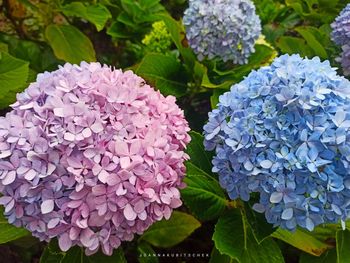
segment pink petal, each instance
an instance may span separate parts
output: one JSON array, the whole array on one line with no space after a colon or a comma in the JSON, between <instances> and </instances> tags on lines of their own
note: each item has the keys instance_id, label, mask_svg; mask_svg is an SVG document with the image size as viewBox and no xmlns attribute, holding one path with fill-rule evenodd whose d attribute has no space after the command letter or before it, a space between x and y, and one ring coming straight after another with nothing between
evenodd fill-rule
<instances>
[{"instance_id":1,"label":"pink petal","mask_svg":"<svg viewBox=\"0 0 350 263\"><path fill-rule=\"evenodd\" d=\"M42 214L46 214L52 212L54 208L54 201L52 200L45 200L41 205L41 210Z\"/></svg>"},{"instance_id":2,"label":"pink petal","mask_svg":"<svg viewBox=\"0 0 350 263\"><path fill-rule=\"evenodd\" d=\"M115 154L118 155L123 156L127 156L129 155L129 151L127 143L122 141L116 141L115 144Z\"/></svg>"},{"instance_id":3,"label":"pink petal","mask_svg":"<svg viewBox=\"0 0 350 263\"><path fill-rule=\"evenodd\" d=\"M69 132L67 132L64 134L64 138L65 140L73 142L75 139L75 135Z\"/></svg>"},{"instance_id":4,"label":"pink petal","mask_svg":"<svg viewBox=\"0 0 350 263\"><path fill-rule=\"evenodd\" d=\"M48 223L47 227L49 228L47 229L51 229L57 226L60 221L60 218L55 218L51 219Z\"/></svg>"},{"instance_id":5,"label":"pink petal","mask_svg":"<svg viewBox=\"0 0 350 263\"><path fill-rule=\"evenodd\" d=\"M109 175L107 179L107 184L111 186L113 186L119 183L120 183L120 179L118 175L117 174L113 174L113 173Z\"/></svg>"},{"instance_id":6,"label":"pink petal","mask_svg":"<svg viewBox=\"0 0 350 263\"><path fill-rule=\"evenodd\" d=\"M30 168L28 167L20 166L22 167L18 167L18 168L16 172L18 173L16 174L22 175L27 172Z\"/></svg>"},{"instance_id":7,"label":"pink petal","mask_svg":"<svg viewBox=\"0 0 350 263\"><path fill-rule=\"evenodd\" d=\"M33 180L37 175L37 172L35 170L31 169L24 175L24 178L29 181Z\"/></svg>"},{"instance_id":8,"label":"pink petal","mask_svg":"<svg viewBox=\"0 0 350 263\"><path fill-rule=\"evenodd\" d=\"M103 125L101 123L97 122L95 123L91 126L91 130L95 133L99 133L103 131L104 129Z\"/></svg>"},{"instance_id":9,"label":"pink petal","mask_svg":"<svg viewBox=\"0 0 350 263\"><path fill-rule=\"evenodd\" d=\"M81 160L77 159L79 158L72 157L68 157L67 160L68 165L73 168L82 168Z\"/></svg>"},{"instance_id":10,"label":"pink petal","mask_svg":"<svg viewBox=\"0 0 350 263\"><path fill-rule=\"evenodd\" d=\"M0 197L0 205L5 205L9 203L12 199L12 197L8 196L4 196Z\"/></svg>"},{"instance_id":11,"label":"pink petal","mask_svg":"<svg viewBox=\"0 0 350 263\"><path fill-rule=\"evenodd\" d=\"M136 219L137 215L134 211L130 204L127 204L124 209L123 213L126 219L130 221L132 221Z\"/></svg>"},{"instance_id":12,"label":"pink petal","mask_svg":"<svg viewBox=\"0 0 350 263\"><path fill-rule=\"evenodd\" d=\"M64 117L64 112L63 108L56 108L54 109L53 110L53 114L55 114L55 116L60 117Z\"/></svg>"},{"instance_id":13,"label":"pink petal","mask_svg":"<svg viewBox=\"0 0 350 263\"><path fill-rule=\"evenodd\" d=\"M146 220L147 216L147 213L144 209L144 211L139 214L138 213L138 218L143 221Z\"/></svg>"},{"instance_id":14,"label":"pink petal","mask_svg":"<svg viewBox=\"0 0 350 263\"><path fill-rule=\"evenodd\" d=\"M65 233L61 235L58 240L59 246L62 251L68 251L71 246L72 246L72 242L70 238L69 237L68 233Z\"/></svg>"},{"instance_id":15,"label":"pink petal","mask_svg":"<svg viewBox=\"0 0 350 263\"><path fill-rule=\"evenodd\" d=\"M94 149L88 149L84 151L84 156L89 159L93 158L96 154Z\"/></svg>"},{"instance_id":16,"label":"pink petal","mask_svg":"<svg viewBox=\"0 0 350 263\"><path fill-rule=\"evenodd\" d=\"M119 196L126 194L127 190L123 188L123 185L121 184L120 183L116 191L116 195Z\"/></svg>"},{"instance_id":17,"label":"pink petal","mask_svg":"<svg viewBox=\"0 0 350 263\"><path fill-rule=\"evenodd\" d=\"M14 171L10 171L10 173L9 171L3 180L2 179L2 184L4 185L8 185L14 182L16 178L16 172Z\"/></svg>"},{"instance_id":18,"label":"pink petal","mask_svg":"<svg viewBox=\"0 0 350 263\"><path fill-rule=\"evenodd\" d=\"M94 232L91 229L87 228L83 230L82 231L80 235L80 240L82 244L86 247L90 247L93 243L93 241L92 237L94 236Z\"/></svg>"},{"instance_id":19,"label":"pink petal","mask_svg":"<svg viewBox=\"0 0 350 263\"><path fill-rule=\"evenodd\" d=\"M140 213L143 211L144 211L145 207L145 204L143 200L139 200L134 206L134 208L135 212L139 214Z\"/></svg>"},{"instance_id":20,"label":"pink petal","mask_svg":"<svg viewBox=\"0 0 350 263\"><path fill-rule=\"evenodd\" d=\"M125 169L129 167L131 162L130 158L128 157L123 157L121 158L120 159L120 165L122 169Z\"/></svg>"},{"instance_id":21,"label":"pink petal","mask_svg":"<svg viewBox=\"0 0 350 263\"><path fill-rule=\"evenodd\" d=\"M90 128L86 128L82 131L82 135L85 137L83 138L89 138L92 134L92 132Z\"/></svg>"},{"instance_id":22,"label":"pink petal","mask_svg":"<svg viewBox=\"0 0 350 263\"><path fill-rule=\"evenodd\" d=\"M99 173L98 178L102 183L106 183L109 176L109 173L107 171L103 170Z\"/></svg>"},{"instance_id":23,"label":"pink petal","mask_svg":"<svg viewBox=\"0 0 350 263\"><path fill-rule=\"evenodd\" d=\"M106 194L106 187L103 185L97 185L93 187L92 188L92 193L96 196L98 196Z\"/></svg>"},{"instance_id":24,"label":"pink petal","mask_svg":"<svg viewBox=\"0 0 350 263\"><path fill-rule=\"evenodd\" d=\"M49 162L47 169L47 175L50 175L55 171L56 167L54 164L50 163Z\"/></svg>"},{"instance_id":25,"label":"pink petal","mask_svg":"<svg viewBox=\"0 0 350 263\"><path fill-rule=\"evenodd\" d=\"M130 155L133 155L138 154L141 149L141 141L139 140L135 140L131 143L130 150Z\"/></svg>"},{"instance_id":26,"label":"pink petal","mask_svg":"<svg viewBox=\"0 0 350 263\"><path fill-rule=\"evenodd\" d=\"M102 168L99 164L95 164L93 168L92 169L93 175L95 175L95 176L99 174L101 172Z\"/></svg>"}]
</instances>

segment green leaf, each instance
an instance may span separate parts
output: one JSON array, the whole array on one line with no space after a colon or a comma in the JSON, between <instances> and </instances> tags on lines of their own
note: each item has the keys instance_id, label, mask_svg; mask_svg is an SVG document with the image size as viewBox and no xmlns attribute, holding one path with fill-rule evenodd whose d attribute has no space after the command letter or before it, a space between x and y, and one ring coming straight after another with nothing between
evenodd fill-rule
<instances>
[{"instance_id":1,"label":"green leaf","mask_svg":"<svg viewBox=\"0 0 350 263\"><path fill-rule=\"evenodd\" d=\"M8 45L5 43L1 43L0 41L0 52L4 52L7 53L8 51Z\"/></svg>"},{"instance_id":2,"label":"green leaf","mask_svg":"<svg viewBox=\"0 0 350 263\"><path fill-rule=\"evenodd\" d=\"M260 243L271 235L276 229L271 224L266 221L265 214L261 213L258 213L254 211L251 205L251 203L246 202L244 203L245 209L246 217L249 224L252 230L254 236L257 242Z\"/></svg>"},{"instance_id":3,"label":"green leaf","mask_svg":"<svg viewBox=\"0 0 350 263\"><path fill-rule=\"evenodd\" d=\"M10 104L15 101L15 97L16 93L22 91L25 87L26 82L28 78L29 68L29 63L25 61L15 58L10 55L6 53L0 53L0 108L5 108Z\"/></svg>"},{"instance_id":4,"label":"green leaf","mask_svg":"<svg viewBox=\"0 0 350 263\"><path fill-rule=\"evenodd\" d=\"M51 49L46 43L39 43L31 41L19 39L13 36L7 35L0 32L0 40L8 45L8 53L15 57L29 62L31 68L38 72L42 72L48 70L48 71L56 69L60 61L56 58Z\"/></svg>"},{"instance_id":5,"label":"green leaf","mask_svg":"<svg viewBox=\"0 0 350 263\"><path fill-rule=\"evenodd\" d=\"M148 83L160 90L164 95L173 95L177 97L181 97L186 93L187 87L187 77L188 76L184 75L184 70L182 66L174 57L161 54L151 53L146 55L136 69L135 73L141 76L146 79Z\"/></svg>"},{"instance_id":6,"label":"green leaf","mask_svg":"<svg viewBox=\"0 0 350 263\"><path fill-rule=\"evenodd\" d=\"M308 27L304 26L306 27L299 27L295 29L306 41L309 47L310 46L312 48L315 54L316 55L324 59L326 59L328 56L326 51L322 44L319 41L316 34L320 34L319 33L317 29L318 28Z\"/></svg>"},{"instance_id":7,"label":"green leaf","mask_svg":"<svg viewBox=\"0 0 350 263\"><path fill-rule=\"evenodd\" d=\"M108 256L104 254L100 251L90 256L86 256L84 252L83 248L76 246L72 247L66 252L61 251L58 245L57 239L54 239L47 245L40 259L40 263L96 263L100 262L107 263L127 263L127 262L124 256L123 250L120 248L114 250L112 255Z\"/></svg>"},{"instance_id":8,"label":"green leaf","mask_svg":"<svg viewBox=\"0 0 350 263\"><path fill-rule=\"evenodd\" d=\"M213 240L218 251L235 259L242 263L250 262L251 263L278 263L285 262L278 246L274 240L269 237L259 244L255 239L251 229L244 216L239 209L231 209L224 215L220 217L215 227L213 238Z\"/></svg>"},{"instance_id":9,"label":"green leaf","mask_svg":"<svg viewBox=\"0 0 350 263\"><path fill-rule=\"evenodd\" d=\"M56 25L52 24L47 26L45 31L45 35L55 54L57 58L64 60L71 63L79 63L82 61L90 62L96 60L95 56L95 52L92 44L88 37L83 34L80 30L73 26L69 25Z\"/></svg>"},{"instance_id":10,"label":"green leaf","mask_svg":"<svg viewBox=\"0 0 350 263\"><path fill-rule=\"evenodd\" d=\"M72 2L68 4L60 8L60 9L65 15L70 16L74 16L82 18L90 22L96 26L97 31L101 31L104 27L108 19L112 18L112 16L108 9L103 5L99 4L89 5L85 5L81 2Z\"/></svg>"},{"instance_id":11,"label":"green leaf","mask_svg":"<svg viewBox=\"0 0 350 263\"><path fill-rule=\"evenodd\" d=\"M234 259L226 255L222 254L214 247L211 253L211 255L209 263L237 263L237 260Z\"/></svg>"},{"instance_id":12,"label":"green leaf","mask_svg":"<svg viewBox=\"0 0 350 263\"><path fill-rule=\"evenodd\" d=\"M155 251L153 249L147 242L141 242L137 247L138 255L138 259L139 263L158 263L159 261Z\"/></svg>"},{"instance_id":13,"label":"green leaf","mask_svg":"<svg viewBox=\"0 0 350 263\"><path fill-rule=\"evenodd\" d=\"M313 256L309 254L305 253L302 253L300 257L299 263L337 263L337 256L336 249L330 249L332 250L328 250L325 252L320 256Z\"/></svg>"},{"instance_id":14,"label":"green leaf","mask_svg":"<svg viewBox=\"0 0 350 263\"><path fill-rule=\"evenodd\" d=\"M336 243L337 259L337 263L349 263L350 261L350 231L346 229L344 230L338 230L336 234Z\"/></svg>"},{"instance_id":15,"label":"green leaf","mask_svg":"<svg viewBox=\"0 0 350 263\"><path fill-rule=\"evenodd\" d=\"M278 228L272 235L272 236L285 242L299 249L312 255L318 256L320 255L329 248L329 245L312 236L313 235L309 232L308 232L298 229L293 233L289 231Z\"/></svg>"},{"instance_id":16,"label":"green leaf","mask_svg":"<svg viewBox=\"0 0 350 263\"><path fill-rule=\"evenodd\" d=\"M303 57L309 57L309 58L313 56L313 50L307 45L305 40L300 38L287 36L283 36L278 40L277 45L281 50L284 53L293 54L298 53Z\"/></svg>"},{"instance_id":17,"label":"green leaf","mask_svg":"<svg viewBox=\"0 0 350 263\"><path fill-rule=\"evenodd\" d=\"M203 145L204 138L200 133L193 131L189 133L191 137L191 141L187 147L186 153L189 155L191 159L190 162L194 165L208 174L211 174L211 171L212 167L211 162L213 157L213 153L209 152L204 149L204 143Z\"/></svg>"},{"instance_id":18,"label":"green leaf","mask_svg":"<svg viewBox=\"0 0 350 263\"><path fill-rule=\"evenodd\" d=\"M196 58L192 50L189 46L187 41L186 38L185 30L181 22L177 21L171 17L168 13L164 13L157 15L158 20L163 20L171 36L185 63L191 71L194 67L194 63L195 65Z\"/></svg>"},{"instance_id":19,"label":"green leaf","mask_svg":"<svg viewBox=\"0 0 350 263\"><path fill-rule=\"evenodd\" d=\"M186 239L195 230L201 226L200 222L190 215L182 212L174 211L170 219L166 220L164 219L160 221L153 224L140 238L140 239L148 242L154 246L159 247L166 248L174 246L179 243Z\"/></svg>"},{"instance_id":20,"label":"green leaf","mask_svg":"<svg viewBox=\"0 0 350 263\"><path fill-rule=\"evenodd\" d=\"M30 232L23 228L19 228L12 225L8 223L7 219L3 216L4 209L1 206L0 211L0 244L3 244L11 241L16 240L29 234L29 233ZM1 70L1 65L0 68ZM1 87L1 83L0 85Z\"/></svg>"},{"instance_id":21,"label":"green leaf","mask_svg":"<svg viewBox=\"0 0 350 263\"><path fill-rule=\"evenodd\" d=\"M186 183L187 187L181 190L181 195L183 200L186 205L196 217L202 220L210 220L216 218L222 214L225 209L228 202L222 189L219 184L217 180L214 179L208 174L193 164L187 161L187 170L186 175L184 181Z\"/></svg>"},{"instance_id":22,"label":"green leaf","mask_svg":"<svg viewBox=\"0 0 350 263\"><path fill-rule=\"evenodd\" d=\"M131 36L133 35L129 33L123 24L117 21L114 21L111 25L107 30L107 34L113 37L114 38L121 39L125 39L133 37Z\"/></svg>"}]
</instances>

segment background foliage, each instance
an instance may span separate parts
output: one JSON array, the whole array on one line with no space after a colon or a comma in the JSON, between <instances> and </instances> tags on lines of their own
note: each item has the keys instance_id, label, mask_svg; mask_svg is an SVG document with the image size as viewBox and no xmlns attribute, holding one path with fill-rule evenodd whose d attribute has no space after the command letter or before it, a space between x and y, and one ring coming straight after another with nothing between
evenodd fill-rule
<instances>
[{"instance_id":1,"label":"background foliage","mask_svg":"<svg viewBox=\"0 0 350 263\"><path fill-rule=\"evenodd\" d=\"M344 232L339 225L324 225L311 232L299 229L294 233L272 228L265 220L264 216L253 212L249 204L238 201L230 201L220 186L216 175L211 172L211 154L204 151L201 130L211 108L215 107L219 95L228 90L231 85L238 82L252 70L270 63L274 55L286 53L311 57L316 56L329 60L334 67L340 67L335 60L340 51L330 39L330 24L349 0L255 0L257 11L262 21L264 38L256 43L256 51L250 58L248 64L239 66L217 60L199 62L187 44L181 18L184 10L188 4L186 0L88 0L82 1L60 0L0 0L0 106L2 115L9 110L8 106L15 100L15 94L25 88L39 72L54 70L64 62L97 61L120 68L133 70L166 95L176 95L179 105L184 109L192 129L192 141L187 151L192 160L187 163L186 188L182 190L183 207L173 214L170 220L157 223L133 242L125 243L110 257L99 254L87 258L81 249L76 247L65 253L60 251L54 239L47 245L31 237L28 231L10 226L0 212L0 262L39 262L43 263L100 262L138 262L145 263L168 262L240 262L263 263L298 262L302 263L333 262L350 262L350 223ZM167 31L164 49L151 48L143 38L152 31L152 23L162 21ZM206 253L210 257L193 257L163 258L166 253ZM144 254L153 255L149 257L140 257Z\"/></svg>"}]
</instances>

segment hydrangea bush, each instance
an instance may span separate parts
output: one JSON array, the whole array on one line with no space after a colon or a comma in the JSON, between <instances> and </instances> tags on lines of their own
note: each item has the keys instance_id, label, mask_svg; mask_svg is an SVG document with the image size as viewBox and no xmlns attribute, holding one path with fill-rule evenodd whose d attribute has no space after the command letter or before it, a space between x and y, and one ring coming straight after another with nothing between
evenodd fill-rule
<instances>
[{"instance_id":1,"label":"hydrangea bush","mask_svg":"<svg viewBox=\"0 0 350 263\"><path fill-rule=\"evenodd\" d=\"M349 263L350 228L349 209L350 200L349 155L350 91L349 78L340 76L350 74L350 39L349 28L350 0L155 0L75 1L0 0L0 263L140 262L183 262L292 263L326 262Z\"/></svg>"},{"instance_id":2,"label":"hydrangea bush","mask_svg":"<svg viewBox=\"0 0 350 263\"><path fill-rule=\"evenodd\" d=\"M331 25L332 29L333 29L332 34L332 38L334 42L342 48L342 52L338 60L342 65L343 70L345 75L349 75L350 73L350 49L349 45L350 39L350 4L348 4L341 12L339 15Z\"/></svg>"},{"instance_id":3,"label":"hydrangea bush","mask_svg":"<svg viewBox=\"0 0 350 263\"><path fill-rule=\"evenodd\" d=\"M293 231L298 225L311 231L318 225L324 223L334 223L347 220L350 202L350 176L349 172L350 162L349 156L350 152L350 82L337 74L328 61L322 62L316 57L312 59L302 58L298 55L283 55L275 60L271 65L252 72L241 82L232 86L231 91L221 95L218 107L209 113L209 122L204 126L205 146L207 150L215 150L215 156L213 160L213 171L218 173L221 186L226 189L231 199L240 198L245 201L249 200L252 193L259 193L260 198L253 208L260 213L264 213L268 223Z\"/></svg>"},{"instance_id":4,"label":"hydrangea bush","mask_svg":"<svg viewBox=\"0 0 350 263\"><path fill-rule=\"evenodd\" d=\"M190 45L201 61L205 58L212 59L218 57L225 61L232 60L234 63L243 64L247 63L250 54L254 52L254 46L261 33L261 26L259 17L255 14L255 5L249 0L190 0L188 9L184 12L183 22L186 28L186 35Z\"/></svg>"},{"instance_id":5,"label":"hydrangea bush","mask_svg":"<svg viewBox=\"0 0 350 263\"><path fill-rule=\"evenodd\" d=\"M11 224L25 227L35 236L45 241L58 236L60 248L64 251L75 245L85 247L86 254L93 254L101 247L104 253L109 255L125 240L131 240L135 234L142 234L151 224L164 218L169 219L173 209L181 205L179 189L183 187L182 178L185 171L184 161L189 158L184 152L185 145L190 141L188 124L172 96L164 97L131 71L122 72L99 64L82 62L80 66L67 63L56 71L39 74L36 81L17 97L17 102L12 105L13 110L0 119L0 191L3 195L0 199L0 203L5 206L5 214Z\"/></svg>"}]
</instances>

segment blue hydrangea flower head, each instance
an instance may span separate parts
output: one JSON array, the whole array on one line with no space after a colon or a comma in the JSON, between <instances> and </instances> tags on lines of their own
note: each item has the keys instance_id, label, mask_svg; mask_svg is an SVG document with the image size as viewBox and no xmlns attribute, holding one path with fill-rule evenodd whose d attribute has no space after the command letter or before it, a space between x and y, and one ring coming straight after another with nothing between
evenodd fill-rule
<instances>
[{"instance_id":1,"label":"blue hydrangea flower head","mask_svg":"<svg viewBox=\"0 0 350 263\"><path fill-rule=\"evenodd\" d=\"M335 223L349 218L350 201L350 82L337 74L328 61L321 62L319 58L304 59L297 55L283 55L274 60L272 64L252 72L241 82L232 86L231 90L220 96L218 107L209 113L209 122L204 126L205 144L206 150L215 150L216 154L213 159L213 172L218 172L221 186L226 189L231 199L241 199L248 202L251 193L260 193L259 201L252 207L257 211L263 213L270 224L294 231L298 225L311 231L316 226L323 223Z\"/></svg>"},{"instance_id":2,"label":"blue hydrangea flower head","mask_svg":"<svg viewBox=\"0 0 350 263\"><path fill-rule=\"evenodd\" d=\"M183 21L186 28L186 35L190 45L200 60L205 58L212 59L216 57L220 58L224 61L232 60L235 64L247 64L249 55L255 51L254 48L255 42L261 33L261 24L260 19L256 14L254 4L249 0L190 0L188 9L185 11Z\"/></svg>"},{"instance_id":3,"label":"blue hydrangea flower head","mask_svg":"<svg viewBox=\"0 0 350 263\"><path fill-rule=\"evenodd\" d=\"M332 34L332 38L334 42L340 46L342 46L350 42L350 4L348 4L341 12L339 15L331 25L332 29L333 29Z\"/></svg>"}]
</instances>

